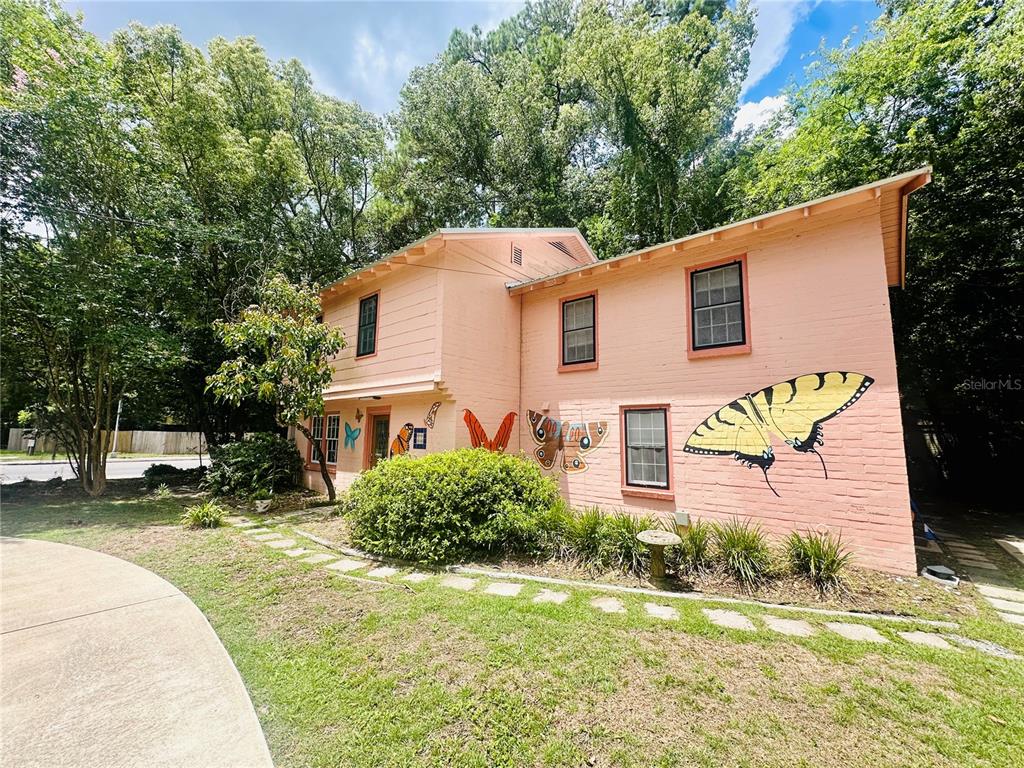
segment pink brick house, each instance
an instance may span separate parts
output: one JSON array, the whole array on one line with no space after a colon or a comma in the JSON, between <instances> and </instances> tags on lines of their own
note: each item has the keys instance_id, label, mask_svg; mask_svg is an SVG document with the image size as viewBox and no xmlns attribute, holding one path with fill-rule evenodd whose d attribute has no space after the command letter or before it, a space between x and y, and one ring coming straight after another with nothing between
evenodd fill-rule
<instances>
[{"instance_id":1,"label":"pink brick house","mask_svg":"<svg viewBox=\"0 0 1024 768\"><path fill-rule=\"evenodd\" d=\"M714 520L748 516L773 534L825 528L841 534L861 565L898 573L913 573L915 562L888 289L903 284L907 196L930 179L926 168L600 262L576 229L447 229L438 231L323 290L324 321L344 328L349 345L337 357L323 417L313 419L339 487L394 451L416 455L476 444L527 454L555 477L570 504ZM316 488L319 473L309 464L305 482Z\"/></svg>"}]
</instances>

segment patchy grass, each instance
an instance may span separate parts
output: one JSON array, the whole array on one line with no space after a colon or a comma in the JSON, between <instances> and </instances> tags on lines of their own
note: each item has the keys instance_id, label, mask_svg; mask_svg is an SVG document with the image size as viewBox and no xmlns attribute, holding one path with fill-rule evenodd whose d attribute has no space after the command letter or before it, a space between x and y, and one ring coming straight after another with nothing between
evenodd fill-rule
<instances>
[{"instance_id":1,"label":"patchy grass","mask_svg":"<svg viewBox=\"0 0 1024 768\"><path fill-rule=\"evenodd\" d=\"M166 577L187 593L209 618L245 679L278 766L796 766L1013 766L1024 748L1024 663L993 658L971 651L941 652L895 642L882 647L849 642L825 632L803 640L721 630L708 622L695 602L676 600L679 621L661 622L645 617L640 596L623 595L627 615L600 615L587 604L591 595L577 592L565 605L534 605L529 598L541 587L528 583L517 600L450 591L429 582L412 588L371 589L272 551L232 529L185 531L176 522L189 498L89 501L46 498L5 503L0 529L6 535L25 535L90 547L129 559ZM1024 651L1024 633L980 615L962 623L962 632ZM892 638L893 624L873 624Z\"/></svg>"}]
</instances>

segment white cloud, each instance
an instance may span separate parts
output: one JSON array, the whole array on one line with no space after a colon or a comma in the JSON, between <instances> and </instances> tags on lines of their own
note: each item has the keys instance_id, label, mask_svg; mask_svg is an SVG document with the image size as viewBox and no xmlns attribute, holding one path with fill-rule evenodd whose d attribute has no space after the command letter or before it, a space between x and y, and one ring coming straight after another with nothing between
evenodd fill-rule
<instances>
[{"instance_id":1,"label":"white cloud","mask_svg":"<svg viewBox=\"0 0 1024 768\"><path fill-rule=\"evenodd\" d=\"M790 38L796 25L809 14L817 4L818 0L758 0L754 3L757 13L756 25L757 36L751 50L749 71L741 92L746 93L777 66L788 52Z\"/></svg>"},{"instance_id":2,"label":"white cloud","mask_svg":"<svg viewBox=\"0 0 1024 768\"><path fill-rule=\"evenodd\" d=\"M786 96L779 95L777 96L767 96L758 101L741 103L737 112L734 123L734 134L750 127L757 128L762 126L786 104Z\"/></svg>"},{"instance_id":3,"label":"white cloud","mask_svg":"<svg viewBox=\"0 0 1024 768\"><path fill-rule=\"evenodd\" d=\"M352 52L352 74L354 79L370 97L362 106L372 111L383 112L389 108L392 94L396 94L417 62L405 51L400 43L390 44L373 35L366 30L362 30L357 36Z\"/></svg>"}]
</instances>

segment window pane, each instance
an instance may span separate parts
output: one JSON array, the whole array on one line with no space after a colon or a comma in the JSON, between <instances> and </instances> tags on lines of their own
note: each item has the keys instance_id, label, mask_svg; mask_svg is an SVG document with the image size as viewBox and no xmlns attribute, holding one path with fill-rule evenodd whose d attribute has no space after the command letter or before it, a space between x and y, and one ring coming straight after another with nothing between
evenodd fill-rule
<instances>
[{"instance_id":1,"label":"window pane","mask_svg":"<svg viewBox=\"0 0 1024 768\"><path fill-rule=\"evenodd\" d=\"M593 296L567 302L562 305L563 317L563 363L568 364L580 362L590 362L596 359L594 304Z\"/></svg>"},{"instance_id":2,"label":"window pane","mask_svg":"<svg viewBox=\"0 0 1024 768\"><path fill-rule=\"evenodd\" d=\"M693 274L692 319L692 331L694 348L740 343L745 339L740 264L730 264L724 266Z\"/></svg>"},{"instance_id":3,"label":"window pane","mask_svg":"<svg viewBox=\"0 0 1024 768\"><path fill-rule=\"evenodd\" d=\"M668 488L668 466L666 420L666 412L662 409L628 410L625 415L626 429L626 440L627 484Z\"/></svg>"},{"instance_id":4,"label":"window pane","mask_svg":"<svg viewBox=\"0 0 1024 768\"><path fill-rule=\"evenodd\" d=\"M375 350L378 297L374 295L361 300L359 307L359 322L356 355L374 354Z\"/></svg>"},{"instance_id":5,"label":"window pane","mask_svg":"<svg viewBox=\"0 0 1024 768\"><path fill-rule=\"evenodd\" d=\"M339 415L329 415L327 419L326 448L325 452L328 463L336 463L337 459L339 431Z\"/></svg>"}]
</instances>

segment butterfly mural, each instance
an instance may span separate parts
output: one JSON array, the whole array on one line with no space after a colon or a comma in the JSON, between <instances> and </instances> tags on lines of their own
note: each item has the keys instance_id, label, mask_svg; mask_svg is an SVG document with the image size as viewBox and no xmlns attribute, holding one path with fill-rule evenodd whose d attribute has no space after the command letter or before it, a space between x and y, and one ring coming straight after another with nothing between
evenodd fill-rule
<instances>
[{"instance_id":1,"label":"butterfly mural","mask_svg":"<svg viewBox=\"0 0 1024 768\"><path fill-rule=\"evenodd\" d=\"M504 452L511 434L516 418L516 413L511 411L504 417L494 438L489 440L486 432L477 418L470 410L465 409L463 418L469 430L472 448L484 447L491 451Z\"/></svg>"},{"instance_id":2,"label":"butterfly mural","mask_svg":"<svg viewBox=\"0 0 1024 768\"><path fill-rule=\"evenodd\" d=\"M440 400L433 403L423 421L425 426L432 429L434 427L436 414L441 404Z\"/></svg>"},{"instance_id":3,"label":"butterfly mural","mask_svg":"<svg viewBox=\"0 0 1024 768\"><path fill-rule=\"evenodd\" d=\"M400 455L407 454L409 450L411 441L415 427L412 423L405 423L395 438L390 445L389 458Z\"/></svg>"},{"instance_id":4,"label":"butterfly mural","mask_svg":"<svg viewBox=\"0 0 1024 768\"><path fill-rule=\"evenodd\" d=\"M355 416L357 423L361 423L362 420L364 415L362 411L362 410L357 408L355 415Z\"/></svg>"},{"instance_id":5,"label":"butterfly mural","mask_svg":"<svg viewBox=\"0 0 1024 768\"><path fill-rule=\"evenodd\" d=\"M685 443L684 452L702 455L729 455L747 467L757 466L762 470L766 483L775 495L780 496L768 479L768 470L776 460L769 436L774 435L799 453L815 453L820 460L827 480L827 466L817 447L823 445L822 423L840 414L857 402L874 381L870 376L851 372L832 371L801 375L739 398L723 406L699 424Z\"/></svg>"},{"instance_id":6,"label":"butterfly mural","mask_svg":"<svg viewBox=\"0 0 1024 768\"><path fill-rule=\"evenodd\" d=\"M562 452L561 469L567 473L585 472L589 466L583 457L601 446L608 433L608 421L570 422L557 420L531 410L528 414L533 441L538 446L534 451L534 455L544 469L553 469L560 450Z\"/></svg>"},{"instance_id":7,"label":"butterfly mural","mask_svg":"<svg viewBox=\"0 0 1024 768\"><path fill-rule=\"evenodd\" d=\"M356 441L357 441L361 433L361 428L353 428L346 420L345 425L344 447L347 449L355 450Z\"/></svg>"}]
</instances>

